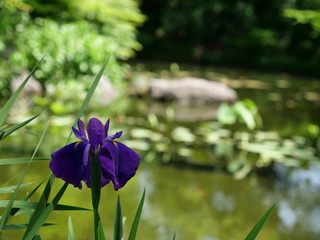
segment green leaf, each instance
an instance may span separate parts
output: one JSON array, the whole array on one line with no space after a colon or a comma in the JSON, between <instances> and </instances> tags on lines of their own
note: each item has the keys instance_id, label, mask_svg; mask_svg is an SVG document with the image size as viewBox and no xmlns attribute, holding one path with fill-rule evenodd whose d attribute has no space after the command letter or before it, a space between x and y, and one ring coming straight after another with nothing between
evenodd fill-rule
<instances>
[{"instance_id":1,"label":"green leaf","mask_svg":"<svg viewBox=\"0 0 320 240\"><path fill-rule=\"evenodd\" d=\"M134 221L132 225L128 240L135 240L137 231L138 229L139 222L141 217L142 210L145 198L146 189L145 188L139 204L134 220Z\"/></svg>"},{"instance_id":2,"label":"green leaf","mask_svg":"<svg viewBox=\"0 0 320 240\"><path fill-rule=\"evenodd\" d=\"M276 204L275 202L265 213L259 220L246 237L245 240L253 240L255 239L262 228L267 219L268 219Z\"/></svg>"},{"instance_id":3,"label":"green leaf","mask_svg":"<svg viewBox=\"0 0 320 240\"><path fill-rule=\"evenodd\" d=\"M51 203L47 204L48 199L50 194L55 177L51 174L46 186L34 212L29 222L28 228L26 230L22 239L25 240L31 240L37 233L47 218L52 212L54 210L66 189L68 185L67 183L64 184L58 192L54 198Z\"/></svg>"},{"instance_id":4,"label":"green leaf","mask_svg":"<svg viewBox=\"0 0 320 240\"><path fill-rule=\"evenodd\" d=\"M37 205L38 207L38 202L33 202L21 200L15 200L12 207L22 209L20 208L29 209L36 209ZM67 211L76 211L80 210L87 211L91 211L91 209L84 208L80 207L73 206L60 204L57 204L54 210ZM6 207L9 201L10 200L0 200L0 208ZM47 206L49 205L48 203Z\"/></svg>"},{"instance_id":5,"label":"green leaf","mask_svg":"<svg viewBox=\"0 0 320 240\"><path fill-rule=\"evenodd\" d=\"M36 202L32 202L20 200L15 200L13 203L12 207L18 208L35 209L38 203ZM8 205L9 201L10 200L0 200L0 208L6 207Z\"/></svg>"},{"instance_id":6,"label":"green leaf","mask_svg":"<svg viewBox=\"0 0 320 240\"><path fill-rule=\"evenodd\" d=\"M98 209L99 209L99 205L101 193L101 185L100 187L101 181L101 169L99 156L99 152L96 152L94 156L91 156L91 182L92 186L91 188L92 202L94 218L94 232L95 240L104 240L104 233Z\"/></svg>"},{"instance_id":7,"label":"green leaf","mask_svg":"<svg viewBox=\"0 0 320 240\"><path fill-rule=\"evenodd\" d=\"M18 192L26 174L31 163L34 158L36 153L44 138L46 131L47 131L48 123L44 129L36 147L31 158L30 157L29 163L24 172L14 192L11 196L9 200L5 210L1 218L0 223L0 238L2 234L3 233L1 233L8 220L9 220L12 215L11 216L12 207L17 196Z\"/></svg>"},{"instance_id":8,"label":"green leaf","mask_svg":"<svg viewBox=\"0 0 320 240\"><path fill-rule=\"evenodd\" d=\"M0 159L0 165L18 164L29 163L31 158L11 158L7 159ZM34 158L33 157L32 162L36 162L47 161L51 159L52 158L42 157L36 157L38 158Z\"/></svg>"},{"instance_id":9,"label":"green leaf","mask_svg":"<svg viewBox=\"0 0 320 240\"><path fill-rule=\"evenodd\" d=\"M114 223L114 240L122 240L123 238L123 226L121 205L120 201L120 197L118 196L116 209L116 213Z\"/></svg>"},{"instance_id":10,"label":"green leaf","mask_svg":"<svg viewBox=\"0 0 320 240\"><path fill-rule=\"evenodd\" d=\"M174 233L173 240L177 239L176 238L176 233Z\"/></svg>"},{"instance_id":11,"label":"green leaf","mask_svg":"<svg viewBox=\"0 0 320 240\"><path fill-rule=\"evenodd\" d=\"M253 113L251 112L245 104L244 102L240 101L235 103L234 108L235 110L241 118L245 123L249 129L254 129L256 126L256 124Z\"/></svg>"},{"instance_id":12,"label":"green leaf","mask_svg":"<svg viewBox=\"0 0 320 240\"><path fill-rule=\"evenodd\" d=\"M12 133L17 130L23 126L27 124L37 117L40 116L38 115L40 114L36 115L23 122L18 124L11 127L6 130L2 131L0 134L0 140L1 140L8 136Z\"/></svg>"},{"instance_id":13,"label":"green leaf","mask_svg":"<svg viewBox=\"0 0 320 240\"><path fill-rule=\"evenodd\" d=\"M56 211L92 211L91 209L80 207L73 206L60 204L57 204L55 208L53 209Z\"/></svg>"},{"instance_id":14,"label":"green leaf","mask_svg":"<svg viewBox=\"0 0 320 240\"><path fill-rule=\"evenodd\" d=\"M0 193L10 193L14 192L15 188L16 189L18 185L12 185L14 186L9 186L0 188ZM21 183L20 188L23 187L28 186L34 183L25 183L27 184L22 184Z\"/></svg>"},{"instance_id":15,"label":"green leaf","mask_svg":"<svg viewBox=\"0 0 320 240\"><path fill-rule=\"evenodd\" d=\"M68 240L76 240L76 237L74 231L72 222L71 217L69 217L68 222Z\"/></svg>"},{"instance_id":16,"label":"green leaf","mask_svg":"<svg viewBox=\"0 0 320 240\"><path fill-rule=\"evenodd\" d=\"M237 117L235 112L233 108L226 103L221 103L218 108L217 113L217 118L220 123L225 124L235 124L237 120Z\"/></svg>"},{"instance_id":17,"label":"green leaf","mask_svg":"<svg viewBox=\"0 0 320 240\"><path fill-rule=\"evenodd\" d=\"M76 117L74 124L75 127L77 123L77 122L81 117L85 111L90 101L97 86L107 65L109 61L110 57L110 55L102 67L92 83L84 100ZM72 131L71 130L67 143L68 143L71 137L72 133Z\"/></svg>"},{"instance_id":18,"label":"green leaf","mask_svg":"<svg viewBox=\"0 0 320 240\"><path fill-rule=\"evenodd\" d=\"M23 199L25 201L29 200L37 190L43 183L45 181L43 181L39 184L37 184L39 185L35 187L31 192L26 195ZM22 210L22 211L18 208L12 208L11 212L10 213L11 216L15 216L19 211L20 213L26 210Z\"/></svg>"},{"instance_id":19,"label":"green leaf","mask_svg":"<svg viewBox=\"0 0 320 240\"><path fill-rule=\"evenodd\" d=\"M38 66L43 60L45 56L45 54L32 70L28 76L18 88L12 95L0 111L0 125L2 125L4 121L19 95L27 83L30 78L37 68Z\"/></svg>"},{"instance_id":20,"label":"green leaf","mask_svg":"<svg viewBox=\"0 0 320 240\"><path fill-rule=\"evenodd\" d=\"M11 225L6 225L4 228L4 230L16 230L23 229L27 228L28 224L9 224ZM43 227L48 226L56 225L53 223L45 223L44 222Z\"/></svg>"}]
</instances>

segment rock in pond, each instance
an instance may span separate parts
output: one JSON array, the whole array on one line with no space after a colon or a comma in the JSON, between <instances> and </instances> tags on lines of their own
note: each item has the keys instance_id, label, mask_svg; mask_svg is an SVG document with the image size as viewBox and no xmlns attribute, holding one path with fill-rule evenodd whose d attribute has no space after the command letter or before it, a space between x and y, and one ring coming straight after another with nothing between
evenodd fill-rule
<instances>
[{"instance_id":1,"label":"rock in pond","mask_svg":"<svg viewBox=\"0 0 320 240\"><path fill-rule=\"evenodd\" d=\"M198 78L187 77L180 79L173 80L161 79L153 79L150 83L150 89L149 87L150 94L153 98L166 101L170 101L175 100L185 105L199 103L207 103L232 102L236 101L237 97L236 91L221 83Z\"/></svg>"},{"instance_id":2,"label":"rock in pond","mask_svg":"<svg viewBox=\"0 0 320 240\"><path fill-rule=\"evenodd\" d=\"M134 84L131 90L131 94L136 95L150 95L150 97L157 100L170 102L171 101L176 101L183 105L196 104L208 104L224 102L233 102L237 100L237 95L235 91L229 87L222 83L214 81L199 78L189 77L178 79L151 79L139 78Z\"/></svg>"}]
</instances>

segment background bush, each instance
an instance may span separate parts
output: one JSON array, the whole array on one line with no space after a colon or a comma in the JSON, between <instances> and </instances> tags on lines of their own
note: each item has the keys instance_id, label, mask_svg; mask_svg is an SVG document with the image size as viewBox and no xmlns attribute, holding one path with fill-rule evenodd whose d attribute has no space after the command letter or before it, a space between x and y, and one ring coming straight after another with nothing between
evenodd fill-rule
<instances>
[{"instance_id":1,"label":"background bush","mask_svg":"<svg viewBox=\"0 0 320 240\"><path fill-rule=\"evenodd\" d=\"M0 74L1 82L0 87L2 96L8 95L8 86L13 74L20 74L26 69L31 70L43 55L47 53L45 60L40 69L35 72L35 76L45 87L45 83L73 79L79 80L83 77L96 74L105 60L112 54L107 73L108 77L116 84L121 84L126 65L119 62L134 56L136 50L140 50L141 46L136 40L136 27L144 21L144 16L140 13L137 2L133 0L95 0L89 1L63 0L55 1L33 0L20 1L6 0L1 3L0 21L2 26L0 30L0 66L3 70Z\"/></svg>"}]
</instances>

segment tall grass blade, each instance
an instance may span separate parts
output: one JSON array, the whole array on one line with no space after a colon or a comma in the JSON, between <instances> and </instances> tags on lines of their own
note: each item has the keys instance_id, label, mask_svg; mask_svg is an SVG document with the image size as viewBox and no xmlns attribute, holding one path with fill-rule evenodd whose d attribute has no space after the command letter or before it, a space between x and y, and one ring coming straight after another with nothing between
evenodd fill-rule
<instances>
[{"instance_id":1,"label":"tall grass blade","mask_svg":"<svg viewBox=\"0 0 320 240\"><path fill-rule=\"evenodd\" d=\"M37 190L44 182L43 180L40 184L37 184L39 185L35 187L31 192L26 195L23 199L25 201L29 200ZM20 209L18 208L12 208L11 213L10 211L10 216L15 216Z\"/></svg>"},{"instance_id":2,"label":"tall grass blade","mask_svg":"<svg viewBox=\"0 0 320 240\"><path fill-rule=\"evenodd\" d=\"M275 202L265 213L259 220L246 237L245 240L253 240L255 239L262 228L267 219L268 219L276 204Z\"/></svg>"},{"instance_id":3,"label":"tall grass blade","mask_svg":"<svg viewBox=\"0 0 320 240\"><path fill-rule=\"evenodd\" d=\"M4 230L16 230L23 229L27 228L28 224L9 224L11 225L6 225L4 228ZM42 227L56 225L53 223L46 223L42 225L44 226Z\"/></svg>"},{"instance_id":4,"label":"tall grass blade","mask_svg":"<svg viewBox=\"0 0 320 240\"><path fill-rule=\"evenodd\" d=\"M1 140L8 136L15 131L27 124L33 120L41 114L38 114L34 116L21 123L15 125L11 127L6 130L2 131L0 134L0 140Z\"/></svg>"},{"instance_id":5,"label":"tall grass blade","mask_svg":"<svg viewBox=\"0 0 320 240\"><path fill-rule=\"evenodd\" d=\"M81 117L85 111L90 101L97 86L109 61L110 57L110 55L107 60L105 62L97 75L92 83L84 100L75 119L74 126L76 126L77 122ZM68 143L71 137L72 133L72 131L71 131L68 139L67 142Z\"/></svg>"},{"instance_id":6,"label":"tall grass blade","mask_svg":"<svg viewBox=\"0 0 320 240\"><path fill-rule=\"evenodd\" d=\"M12 207L22 209L20 208L29 209L36 209L37 205L38 207L38 202L33 202L21 200L15 200ZM57 204L55 210L66 211L78 210L91 211L91 209L79 207L66 205L61 204ZM9 201L10 200L0 200L0 208L6 207ZM48 203L47 205L49 205Z\"/></svg>"},{"instance_id":7,"label":"tall grass blade","mask_svg":"<svg viewBox=\"0 0 320 240\"><path fill-rule=\"evenodd\" d=\"M0 188L0 194L10 193L14 192L14 191L17 187L17 185L13 185L15 186L9 186ZM28 186L34 183L25 183L27 184L22 184L21 183L20 188L23 187Z\"/></svg>"},{"instance_id":8,"label":"tall grass blade","mask_svg":"<svg viewBox=\"0 0 320 240\"><path fill-rule=\"evenodd\" d=\"M114 240L122 240L123 238L123 221L120 199L120 198L118 195L117 202L116 211L114 223Z\"/></svg>"},{"instance_id":9,"label":"tall grass blade","mask_svg":"<svg viewBox=\"0 0 320 240\"><path fill-rule=\"evenodd\" d=\"M2 125L4 121L19 95L27 83L30 78L33 74L39 65L43 60L45 56L45 54L32 70L30 73L27 77L18 88L12 95L8 100L5 105L1 108L0 113L0 125Z\"/></svg>"},{"instance_id":10,"label":"tall grass blade","mask_svg":"<svg viewBox=\"0 0 320 240\"><path fill-rule=\"evenodd\" d=\"M11 196L8 202L8 204L1 218L0 224L0 228L1 234L2 236L2 233L3 229L10 217L10 215L14 202L17 196L18 192L26 174L31 163L36 153L44 138L46 131L47 131L48 123L47 123L45 128L44 129L36 147L32 156L29 161L29 163L24 172L17 186L15 191Z\"/></svg>"},{"instance_id":11,"label":"tall grass blade","mask_svg":"<svg viewBox=\"0 0 320 240\"><path fill-rule=\"evenodd\" d=\"M4 165L17 164L29 163L31 158L10 158L8 159L0 159L0 165ZM50 160L50 158L44 157L39 157L35 158L35 156L32 160L32 162L37 162L46 161Z\"/></svg>"},{"instance_id":12,"label":"tall grass blade","mask_svg":"<svg viewBox=\"0 0 320 240\"><path fill-rule=\"evenodd\" d=\"M145 198L146 190L145 188L139 204L134 220L133 224L132 225L128 240L135 240L137 231L138 229L139 222L141 217L142 210Z\"/></svg>"},{"instance_id":13,"label":"tall grass blade","mask_svg":"<svg viewBox=\"0 0 320 240\"><path fill-rule=\"evenodd\" d=\"M29 222L29 225L23 237L23 240L31 240L37 233L39 229L47 218L52 212L56 207L58 203L65 191L68 185L66 182L59 191L54 198L51 203L47 203L48 198L51 191L54 179L55 179L53 175L51 175L46 186L44 191L37 206Z\"/></svg>"},{"instance_id":14,"label":"tall grass blade","mask_svg":"<svg viewBox=\"0 0 320 240\"><path fill-rule=\"evenodd\" d=\"M68 240L76 240L76 237L74 231L72 222L71 217L69 217L68 222Z\"/></svg>"}]
</instances>

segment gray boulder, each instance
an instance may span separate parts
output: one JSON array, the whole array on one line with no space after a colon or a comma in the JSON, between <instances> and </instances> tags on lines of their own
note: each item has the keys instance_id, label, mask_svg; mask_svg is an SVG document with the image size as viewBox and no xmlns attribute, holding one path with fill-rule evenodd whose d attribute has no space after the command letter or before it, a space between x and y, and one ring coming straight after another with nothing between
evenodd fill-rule
<instances>
[{"instance_id":1,"label":"gray boulder","mask_svg":"<svg viewBox=\"0 0 320 240\"><path fill-rule=\"evenodd\" d=\"M237 100L237 96L236 92L232 89L221 83L198 78L188 77L185 78L172 80L162 79L153 79L150 81L149 90L151 97L155 99L167 101L178 101L181 105L197 104L201 104L205 103L208 104L212 103L229 102L233 102Z\"/></svg>"},{"instance_id":2,"label":"gray boulder","mask_svg":"<svg viewBox=\"0 0 320 240\"><path fill-rule=\"evenodd\" d=\"M98 84L94 94L93 96L93 100L96 105L101 107L109 104L118 97L119 93L118 91L107 77L103 76L102 76Z\"/></svg>"}]
</instances>

